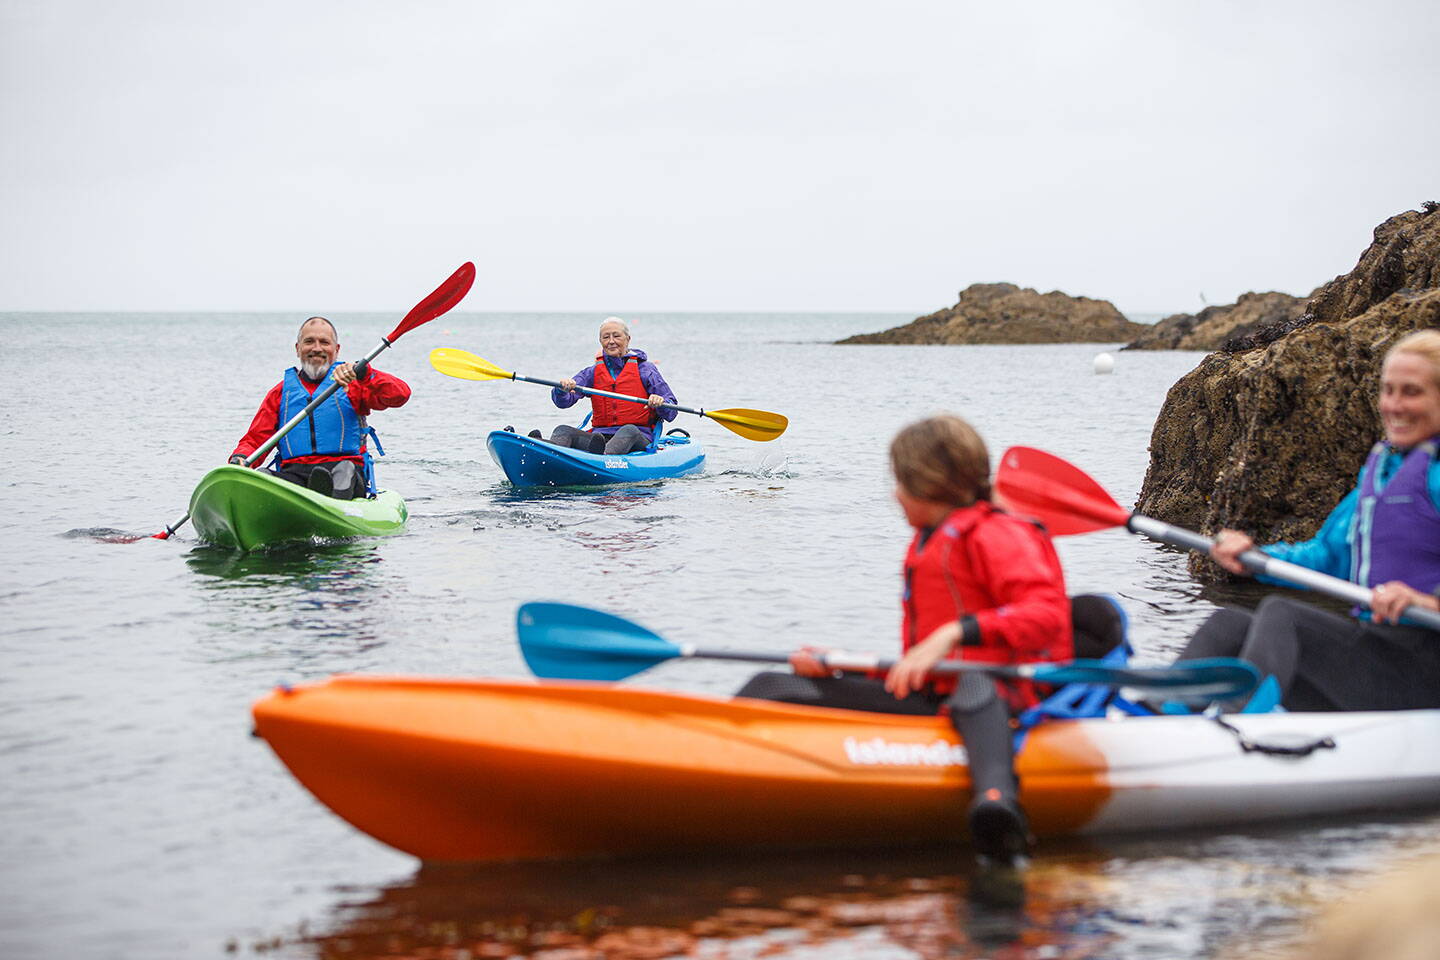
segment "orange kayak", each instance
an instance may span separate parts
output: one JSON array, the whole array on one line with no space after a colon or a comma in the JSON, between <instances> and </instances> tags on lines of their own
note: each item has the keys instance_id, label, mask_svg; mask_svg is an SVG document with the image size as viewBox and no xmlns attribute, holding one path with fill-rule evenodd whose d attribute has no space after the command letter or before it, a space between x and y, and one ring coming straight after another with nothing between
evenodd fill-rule
<instances>
[{"instance_id":1,"label":"orange kayak","mask_svg":"<svg viewBox=\"0 0 1440 960\"><path fill-rule=\"evenodd\" d=\"M318 684L280 689L254 704L255 727L296 777L322 802L359 830L426 861L495 861L764 846L816 846L962 839L969 786L963 747L944 718L907 717L678 694L591 683L340 676ZM1045 722L1030 733L1016 759L1023 801L1037 836L1166 829L1369 809L1440 805L1440 711L1236 715L1229 730L1201 715ZM1331 740L1301 757L1242 749L1237 733L1253 740Z\"/></svg>"}]
</instances>

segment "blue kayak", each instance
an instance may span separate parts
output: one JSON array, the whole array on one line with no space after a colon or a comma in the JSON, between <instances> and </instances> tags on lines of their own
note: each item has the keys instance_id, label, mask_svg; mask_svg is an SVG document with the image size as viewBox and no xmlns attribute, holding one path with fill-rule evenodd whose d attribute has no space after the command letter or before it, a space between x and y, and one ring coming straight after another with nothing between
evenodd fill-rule
<instances>
[{"instance_id":1,"label":"blue kayak","mask_svg":"<svg viewBox=\"0 0 1440 960\"><path fill-rule=\"evenodd\" d=\"M591 486L650 481L683 476L699 472L703 469L705 456L701 443L689 437L672 434L662 437L656 447L625 455L605 455L559 446L527 436L501 430L488 434L487 446L492 457L513 484L520 487L567 486Z\"/></svg>"}]
</instances>

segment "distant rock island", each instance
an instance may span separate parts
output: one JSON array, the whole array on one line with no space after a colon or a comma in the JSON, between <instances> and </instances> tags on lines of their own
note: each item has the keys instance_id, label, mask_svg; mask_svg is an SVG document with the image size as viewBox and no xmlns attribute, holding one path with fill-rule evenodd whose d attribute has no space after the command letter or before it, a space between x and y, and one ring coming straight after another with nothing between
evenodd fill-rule
<instances>
[{"instance_id":1,"label":"distant rock island","mask_svg":"<svg viewBox=\"0 0 1440 960\"><path fill-rule=\"evenodd\" d=\"M1380 223L1354 269L1320 288L1309 302L1308 312L1230 340L1171 388L1152 432L1150 461L1136 511L1179 525L1213 532L1225 526L1251 531L1259 543L1309 538L1352 485L1370 446L1384 435L1376 406L1380 359L1394 340L1415 329L1440 326L1440 204L1431 202ZM1191 558L1191 572L1204 581L1222 578L1220 568L1197 556Z\"/></svg>"},{"instance_id":2,"label":"distant rock island","mask_svg":"<svg viewBox=\"0 0 1440 960\"><path fill-rule=\"evenodd\" d=\"M1109 301L1070 296L1056 290L1045 294L1009 283L974 284L960 292L958 302L951 307L917 319L908 324L877 333L856 335L840 340L838 344L982 344L1107 343L1133 341L1150 328L1127 320Z\"/></svg>"},{"instance_id":3,"label":"distant rock island","mask_svg":"<svg viewBox=\"0 0 1440 960\"><path fill-rule=\"evenodd\" d=\"M1122 350L1217 350L1230 340L1249 335L1278 323L1295 321L1306 312L1310 300L1318 290L1303 298L1279 292L1244 293L1235 304L1208 306L1198 314L1178 314L1167 317L1150 327L1136 339L1125 346Z\"/></svg>"}]
</instances>

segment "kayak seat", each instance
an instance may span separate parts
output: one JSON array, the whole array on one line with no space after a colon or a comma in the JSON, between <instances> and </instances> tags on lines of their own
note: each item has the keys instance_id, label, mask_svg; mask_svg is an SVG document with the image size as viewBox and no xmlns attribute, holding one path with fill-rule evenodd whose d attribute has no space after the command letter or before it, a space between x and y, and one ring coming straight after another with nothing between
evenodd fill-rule
<instances>
[{"instance_id":1,"label":"kayak seat","mask_svg":"<svg viewBox=\"0 0 1440 960\"><path fill-rule=\"evenodd\" d=\"M1074 658L1079 659L1103 659L1117 647L1123 645L1127 646L1126 633L1127 626L1125 613L1114 599L1106 595L1088 594L1072 597L1070 601L1074 644Z\"/></svg>"},{"instance_id":2,"label":"kayak seat","mask_svg":"<svg viewBox=\"0 0 1440 960\"><path fill-rule=\"evenodd\" d=\"M1108 595L1089 594L1071 597L1072 624L1076 659L1098 660L1114 667L1125 667L1133 651L1127 639L1128 618L1116 600ZM1107 684L1071 683L1060 687L1039 703L1021 713L1016 719L1015 750L1019 750L1028 731L1047 719L1073 719L1103 717L1112 706L1137 716L1151 712L1119 696L1115 688Z\"/></svg>"}]
</instances>

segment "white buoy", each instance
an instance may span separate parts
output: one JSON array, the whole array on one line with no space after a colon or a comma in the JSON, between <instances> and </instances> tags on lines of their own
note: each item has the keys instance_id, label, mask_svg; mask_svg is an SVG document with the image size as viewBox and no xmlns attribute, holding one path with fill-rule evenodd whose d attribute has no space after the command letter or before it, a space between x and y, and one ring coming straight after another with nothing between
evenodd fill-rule
<instances>
[{"instance_id":1,"label":"white buoy","mask_svg":"<svg viewBox=\"0 0 1440 960\"><path fill-rule=\"evenodd\" d=\"M1095 374L1110 374L1114 368L1114 358L1108 353L1102 352L1095 356L1093 362L1093 366Z\"/></svg>"}]
</instances>

